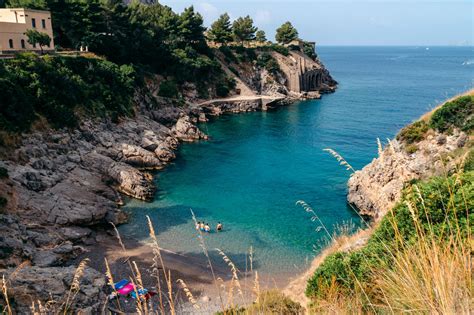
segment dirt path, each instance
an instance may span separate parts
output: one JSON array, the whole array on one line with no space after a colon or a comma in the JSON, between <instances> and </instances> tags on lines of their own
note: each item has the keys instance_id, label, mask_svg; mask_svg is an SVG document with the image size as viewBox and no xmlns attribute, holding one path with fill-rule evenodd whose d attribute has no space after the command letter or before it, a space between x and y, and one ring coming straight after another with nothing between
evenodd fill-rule
<instances>
[{"instance_id":1,"label":"dirt path","mask_svg":"<svg viewBox=\"0 0 474 315\"><path fill-rule=\"evenodd\" d=\"M215 103L228 102L249 101L263 100L274 101L281 100L285 98L283 97L278 97L266 95L258 95L252 96L240 95L242 96L228 97L230 98L214 99L210 100L197 104L200 105L206 105Z\"/></svg>"}]
</instances>

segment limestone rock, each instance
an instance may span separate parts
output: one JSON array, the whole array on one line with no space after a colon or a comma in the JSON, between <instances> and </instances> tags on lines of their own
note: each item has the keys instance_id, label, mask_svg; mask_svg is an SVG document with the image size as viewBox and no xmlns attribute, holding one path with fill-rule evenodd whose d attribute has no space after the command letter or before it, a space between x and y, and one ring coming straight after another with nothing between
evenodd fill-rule
<instances>
[{"instance_id":1,"label":"limestone rock","mask_svg":"<svg viewBox=\"0 0 474 315\"><path fill-rule=\"evenodd\" d=\"M159 169L163 167L163 163L158 159L154 153L142 148L138 146L122 143L120 146L120 161L131 165L139 168L152 169Z\"/></svg>"},{"instance_id":2,"label":"limestone rock","mask_svg":"<svg viewBox=\"0 0 474 315\"><path fill-rule=\"evenodd\" d=\"M207 139L207 136L202 132L193 124L192 124L189 116L184 115L179 118L176 124L172 129L174 133L179 140L188 142L203 139Z\"/></svg>"},{"instance_id":3,"label":"limestone rock","mask_svg":"<svg viewBox=\"0 0 474 315\"><path fill-rule=\"evenodd\" d=\"M359 210L361 214L371 216L375 218L380 218L399 201L404 184L413 179L424 179L436 175L441 175L444 170L452 170L455 166L455 160L447 160L444 167L440 157L445 156L466 144L467 135L462 132L456 131L448 136L438 133L417 143L417 151L410 154L404 150L405 145L395 140L384 150L381 155L361 170L354 173L348 182L348 202L354 204Z\"/></svg>"}]
</instances>

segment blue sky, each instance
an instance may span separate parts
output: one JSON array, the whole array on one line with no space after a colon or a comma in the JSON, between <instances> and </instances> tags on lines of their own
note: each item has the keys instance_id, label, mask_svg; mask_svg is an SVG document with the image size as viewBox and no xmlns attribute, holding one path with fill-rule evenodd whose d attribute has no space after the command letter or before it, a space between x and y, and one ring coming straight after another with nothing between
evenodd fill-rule
<instances>
[{"instance_id":1,"label":"blue sky","mask_svg":"<svg viewBox=\"0 0 474 315\"><path fill-rule=\"evenodd\" d=\"M267 32L267 37L273 39L276 28L287 20L291 21L298 29L303 39L315 41L320 45L421 45L425 46L442 45L474 45L474 0L397 0L393 1L377 0L251 0L161 0L161 4L167 4L178 12L188 6L193 5L204 17L207 26L223 12L228 12L232 18L249 14L254 20L256 25Z\"/></svg>"}]
</instances>

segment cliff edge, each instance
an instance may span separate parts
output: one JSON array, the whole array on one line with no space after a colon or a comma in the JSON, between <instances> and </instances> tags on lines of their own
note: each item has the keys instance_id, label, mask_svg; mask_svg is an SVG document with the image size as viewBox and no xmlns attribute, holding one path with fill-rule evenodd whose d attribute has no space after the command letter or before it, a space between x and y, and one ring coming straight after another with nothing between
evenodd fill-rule
<instances>
[{"instance_id":1,"label":"cliff edge","mask_svg":"<svg viewBox=\"0 0 474 315\"><path fill-rule=\"evenodd\" d=\"M348 182L348 202L354 205L364 215L379 219L398 202L405 184L413 180L426 179L433 176L449 174L459 163L461 159L465 159L466 152L471 151L473 138L471 128L474 107L472 99L469 101L474 95L474 89L459 97L454 98L441 105L436 109L420 118L421 119L403 129L372 162L359 171L355 172ZM455 108L449 104L453 104L460 99L468 100L460 111L450 110L444 115L441 111L446 107ZM454 115L460 116L456 121L452 121Z\"/></svg>"}]
</instances>

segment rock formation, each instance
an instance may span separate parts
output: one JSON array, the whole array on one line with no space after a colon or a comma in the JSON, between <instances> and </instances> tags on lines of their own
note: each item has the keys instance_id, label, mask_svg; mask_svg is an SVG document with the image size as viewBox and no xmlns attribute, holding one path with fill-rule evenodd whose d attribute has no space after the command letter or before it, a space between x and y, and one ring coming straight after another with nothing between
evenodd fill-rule
<instances>
[{"instance_id":1,"label":"rock formation","mask_svg":"<svg viewBox=\"0 0 474 315\"><path fill-rule=\"evenodd\" d=\"M381 155L361 170L354 173L348 183L348 202L354 204L359 210L361 214L370 216L376 219L381 217L399 201L404 184L415 179L426 179L432 176L442 175L454 169L456 165L456 158L450 155L454 151L467 145L468 136L456 129L451 136L432 131L428 136L417 144L418 150L413 153L408 153L405 144L396 140L391 141L390 145L384 150Z\"/></svg>"},{"instance_id":2,"label":"rock formation","mask_svg":"<svg viewBox=\"0 0 474 315\"><path fill-rule=\"evenodd\" d=\"M287 57L277 53L273 53L273 57L278 61L281 70L287 79L286 85L289 91L295 93L300 93L304 95L308 93L315 92L325 93L334 91L336 87L337 83L331 76L322 63L318 60L313 60L303 53L299 51L290 51L290 55Z\"/></svg>"}]
</instances>

